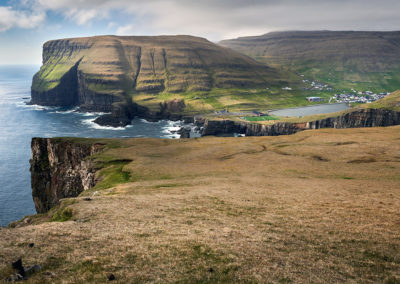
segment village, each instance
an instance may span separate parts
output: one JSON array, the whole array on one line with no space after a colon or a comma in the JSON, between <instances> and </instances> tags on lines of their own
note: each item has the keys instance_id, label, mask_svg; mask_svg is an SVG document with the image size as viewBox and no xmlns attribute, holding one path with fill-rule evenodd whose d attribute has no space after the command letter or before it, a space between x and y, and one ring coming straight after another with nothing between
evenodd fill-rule
<instances>
[{"instance_id":1,"label":"village","mask_svg":"<svg viewBox=\"0 0 400 284\"><path fill-rule=\"evenodd\" d=\"M375 101L383 98L391 94L386 92L378 93L378 94L370 91L358 92L355 91L355 90L351 90L355 92L348 93L346 92L336 94L329 99L329 103L335 102L340 103L348 103L346 104L355 103L371 103ZM326 99L319 97L314 96L310 97L306 97L309 102L322 102L326 101Z\"/></svg>"},{"instance_id":2,"label":"village","mask_svg":"<svg viewBox=\"0 0 400 284\"><path fill-rule=\"evenodd\" d=\"M371 91L358 91L352 88L351 91L343 91L342 93L338 93L333 96L329 99L329 103L335 102L340 103L371 103L377 100L381 99L391 94L387 92L375 93ZM304 79L304 75L299 75L303 78L303 82L311 85L302 89L304 90L325 91L333 91L333 88L327 84L307 79ZM311 96L306 98L310 102L324 102L325 99L315 96Z\"/></svg>"},{"instance_id":3,"label":"village","mask_svg":"<svg viewBox=\"0 0 400 284\"><path fill-rule=\"evenodd\" d=\"M358 92L354 91L353 89L351 93L347 93L335 94L330 100L334 100L339 103L371 103L375 101L383 98L391 94L386 92L378 93L379 94L370 91Z\"/></svg>"},{"instance_id":4,"label":"village","mask_svg":"<svg viewBox=\"0 0 400 284\"><path fill-rule=\"evenodd\" d=\"M307 79L302 79L303 83L309 83L310 85L310 87L304 87L303 90L314 90L321 91L325 90L327 91L331 91L334 89L327 84L316 81L312 81Z\"/></svg>"}]
</instances>

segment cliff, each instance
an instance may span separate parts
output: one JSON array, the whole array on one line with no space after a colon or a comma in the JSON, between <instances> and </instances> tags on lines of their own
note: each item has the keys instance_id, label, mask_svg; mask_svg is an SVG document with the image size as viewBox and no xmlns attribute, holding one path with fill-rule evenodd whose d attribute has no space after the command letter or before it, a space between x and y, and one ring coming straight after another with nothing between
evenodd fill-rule
<instances>
[{"instance_id":1,"label":"cliff","mask_svg":"<svg viewBox=\"0 0 400 284\"><path fill-rule=\"evenodd\" d=\"M400 112L386 109L375 109L368 108L364 109L359 109L341 115L308 122L301 122L297 123L287 122L277 122L271 125L266 125L242 121L224 120L210 120L208 119L204 121L202 133L203 136L212 135L234 134L232 133L244 134L247 136L268 136L289 135L301 131L309 129L332 128L349 128L370 127L387 126L400 125Z\"/></svg>"},{"instance_id":2,"label":"cliff","mask_svg":"<svg viewBox=\"0 0 400 284\"><path fill-rule=\"evenodd\" d=\"M242 121L224 120L213 120L205 119L202 132L202 136L216 135L233 134L233 133L240 134L244 134L247 136L271 136L288 135L296 133L300 130L295 124L290 123L278 122L272 125L265 125L247 122Z\"/></svg>"},{"instance_id":3,"label":"cliff","mask_svg":"<svg viewBox=\"0 0 400 284\"><path fill-rule=\"evenodd\" d=\"M103 144L97 144L77 143L64 139L64 140L45 138L33 138L31 145L32 152L31 165L31 176L32 194L37 213L42 213L59 204L59 200L63 198L74 197L78 196L81 192L94 186L96 182L94 162L90 159L84 159L102 150Z\"/></svg>"},{"instance_id":4,"label":"cliff","mask_svg":"<svg viewBox=\"0 0 400 284\"><path fill-rule=\"evenodd\" d=\"M277 84L282 80L275 69L263 65L244 55L209 42L205 39L189 36L128 37L116 36L97 36L95 37L63 39L46 42L43 47L43 65L33 79L31 91L33 104L56 106L79 106L82 111L108 112L112 114L97 122L118 126L129 124L133 116L137 115L147 117L165 117L185 114L185 108L167 110L164 106L166 102L176 99L186 99L185 104L189 104L192 111L214 108L209 103L207 93L220 89L235 88L243 89L260 88Z\"/></svg>"}]
</instances>

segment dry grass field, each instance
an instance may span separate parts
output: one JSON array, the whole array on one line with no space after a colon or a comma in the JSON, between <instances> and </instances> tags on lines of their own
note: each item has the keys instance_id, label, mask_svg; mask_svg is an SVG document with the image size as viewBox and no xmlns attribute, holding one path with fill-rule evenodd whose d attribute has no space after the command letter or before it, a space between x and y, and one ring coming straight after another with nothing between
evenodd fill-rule
<instances>
[{"instance_id":1,"label":"dry grass field","mask_svg":"<svg viewBox=\"0 0 400 284\"><path fill-rule=\"evenodd\" d=\"M28 217L10 228L0 228L0 279L4 280L11 272L10 263L22 256L24 265L41 264L43 269L31 277L26 283L108 283L107 276L113 272L118 283L249 283L400 283L400 127L337 130L327 129L301 132L291 136L234 138L211 138L172 140L149 139L103 140L114 145L97 158L111 161L126 160L101 171L103 181L77 198L64 200L60 206L43 215ZM91 202L83 199L97 191Z\"/></svg>"}]
</instances>

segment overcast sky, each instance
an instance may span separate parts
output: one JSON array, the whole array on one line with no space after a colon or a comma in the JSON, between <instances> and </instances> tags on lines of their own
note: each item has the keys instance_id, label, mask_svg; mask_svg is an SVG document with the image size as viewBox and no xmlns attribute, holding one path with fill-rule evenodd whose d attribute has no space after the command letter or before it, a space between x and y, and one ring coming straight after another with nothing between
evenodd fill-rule
<instances>
[{"instance_id":1,"label":"overcast sky","mask_svg":"<svg viewBox=\"0 0 400 284\"><path fill-rule=\"evenodd\" d=\"M41 64L41 47L44 42L51 39L107 34L130 35L187 34L205 37L212 41L249 35L260 35L268 32L284 30L400 30L400 0L229 0L65 0L0 0L0 64Z\"/></svg>"}]
</instances>

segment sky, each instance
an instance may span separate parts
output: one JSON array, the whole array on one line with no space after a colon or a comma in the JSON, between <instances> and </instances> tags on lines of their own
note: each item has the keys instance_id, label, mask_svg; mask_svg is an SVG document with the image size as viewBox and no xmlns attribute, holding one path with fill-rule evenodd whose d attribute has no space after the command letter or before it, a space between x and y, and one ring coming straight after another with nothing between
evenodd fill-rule
<instances>
[{"instance_id":1,"label":"sky","mask_svg":"<svg viewBox=\"0 0 400 284\"><path fill-rule=\"evenodd\" d=\"M400 30L400 19L399 15L400 0L0 0L0 64L41 64L41 49L44 42L52 39L110 34L123 35L136 35L187 34L204 37L215 42L220 40L245 36L259 35L274 31L291 30Z\"/></svg>"}]
</instances>

